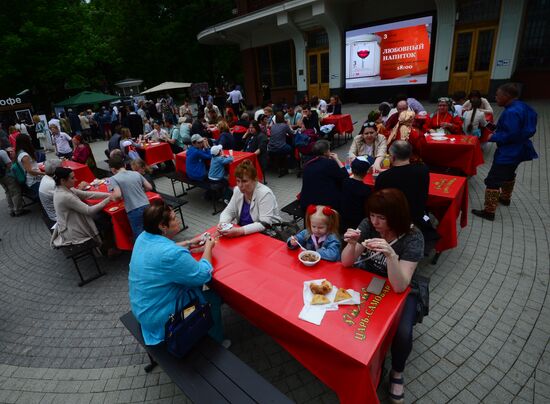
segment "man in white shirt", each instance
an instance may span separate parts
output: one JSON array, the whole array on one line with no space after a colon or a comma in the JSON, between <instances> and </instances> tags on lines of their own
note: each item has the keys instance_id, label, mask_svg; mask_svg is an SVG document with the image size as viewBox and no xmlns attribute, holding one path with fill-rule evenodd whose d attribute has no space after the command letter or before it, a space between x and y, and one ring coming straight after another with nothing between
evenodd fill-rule
<instances>
[{"instance_id":1,"label":"man in white shirt","mask_svg":"<svg viewBox=\"0 0 550 404\"><path fill-rule=\"evenodd\" d=\"M56 168L61 167L61 160L57 159L51 159L45 161L45 176L42 178L38 192L40 201L50 221L49 225L50 229L57 221L57 217L53 201L54 192L56 186L55 181L52 177Z\"/></svg>"},{"instance_id":2,"label":"man in white shirt","mask_svg":"<svg viewBox=\"0 0 550 404\"><path fill-rule=\"evenodd\" d=\"M236 89L236 88L235 84L234 86L233 84L232 91L228 93L228 97L227 102L231 103L233 111L237 116L240 116L240 103L243 99L243 97L240 91Z\"/></svg>"}]
</instances>

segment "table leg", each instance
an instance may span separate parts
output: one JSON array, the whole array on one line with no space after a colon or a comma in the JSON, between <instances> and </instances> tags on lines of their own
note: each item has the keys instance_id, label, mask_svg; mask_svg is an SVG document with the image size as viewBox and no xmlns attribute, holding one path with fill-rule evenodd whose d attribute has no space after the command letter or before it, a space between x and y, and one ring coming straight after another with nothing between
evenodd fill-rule
<instances>
[{"instance_id":1,"label":"table leg","mask_svg":"<svg viewBox=\"0 0 550 404\"><path fill-rule=\"evenodd\" d=\"M441 252L436 252L436 253L432 259L431 261L431 265L436 265L441 254Z\"/></svg>"}]
</instances>

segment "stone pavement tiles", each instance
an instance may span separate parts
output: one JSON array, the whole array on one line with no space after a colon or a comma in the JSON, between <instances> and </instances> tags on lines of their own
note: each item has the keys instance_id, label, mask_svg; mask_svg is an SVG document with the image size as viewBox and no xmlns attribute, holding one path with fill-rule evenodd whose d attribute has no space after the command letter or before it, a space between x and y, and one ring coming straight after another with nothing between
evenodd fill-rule
<instances>
[{"instance_id":1,"label":"stone pavement tiles","mask_svg":"<svg viewBox=\"0 0 550 404\"><path fill-rule=\"evenodd\" d=\"M431 314L414 329L414 347L405 372L407 402L435 403L452 402L539 403L550 402L550 364L549 333L550 304L548 300L549 256L548 230L549 212L548 166L550 107L548 103L534 102L539 115L539 129L535 143L541 159L521 165L511 207L498 207L496 222L488 222L469 215L469 225L459 233L459 247L443 253L436 266L423 262L419 270L431 276ZM76 287L77 273L60 252L49 249L49 234L35 205L32 213L19 219L7 216L5 201L0 200L0 306L0 403L81 403L147 402L156 403L188 402L186 398L160 369L146 375L142 369L148 358L117 319L128 310L127 275L128 253L111 260L99 259L107 275L81 288ZM231 350L296 402L338 402L336 395L311 374L268 336L250 324L227 306L223 310L227 336L234 342ZM190 191L183 211L189 228L179 237L190 237L215 224L218 218L210 214L210 205L202 199L202 190ZM282 207L293 200L300 189L300 180L291 174L281 179L268 172L268 181ZM487 162L474 177L469 179L470 207L482 206L483 180L489 166ZM351 113L360 122L373 105L346 105L345 110ZM378 391L382 402L387 402L387 382L384 378ZM92 144L97 159L102 160L103 141ZM157 184L162 192L172 192L168 181L161 179ZM485 150L486 161L490 162L494 147ZM349 144L336 150L343 157Z\"/></svg>"}]
</instances>

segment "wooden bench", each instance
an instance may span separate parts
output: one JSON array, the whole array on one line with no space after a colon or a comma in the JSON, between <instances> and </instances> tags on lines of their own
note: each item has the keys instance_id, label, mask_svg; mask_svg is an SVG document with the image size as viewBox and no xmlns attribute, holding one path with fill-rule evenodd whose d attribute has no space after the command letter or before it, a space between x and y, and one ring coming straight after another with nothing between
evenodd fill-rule
<instances>
[{"instance_id":1,"label":"wooden bench","mask_svg":"<svg viewBox=\"0 0 550 404\"><path fill-rule=\"evenodd\" d=\"M173 172L165 175L166 178L170 179L172 186L174 197L180 197L187 194L187 192L195 188L199 188L212 192L212 202L213 210L212 215L220 213L224 208L218 210L218 202L223 196L223 188L220 184L216 184L206 181L198 181L190 179L185 173L179 172ZM175 183L180 183L182 191L180 194L176 193Z\"/></svg>"},{"instance_id":2,"label":"wooden bench","mask_svg":"<svg viewBox=\"0 0 550 404\"><path fill-rule=\"evenodd\" d=\"M293 217L293 220L297 223L301 220L303 220L303 214L301 209L299 200L295 200L281 209L282 212L284 212Z\"/></svg>"},{"instance_id":3,"label":"wooden bench","mask_svg":"<svg viewBox=\"0 0 550 404\"><path fill-rule=\"evenodd\" d=\"M158 364L187 397L195 403L291 403L292 401L232 353L208 337L203 338L184 358L179 359L171 355L166 349L164 344L145 346L140 326L132 312L128 312L119 319L146 351L151 361L145 368L145 372L150 372Z\"/></svg>"},{"instance_id":4,"label":"wooden bench","mask_svg":"<svg viewBox=\"0 0 550 404\"><path fill-rule=\"evenodd\" d=\"M94 251L98 246L94 240L89 240L84 243L59 247L67 259L72 259L81 280L77 285L80 287L96 279L105 275L101 270L94 255ZM94 263L97 274L85 279L82 274L78 263L86 258L90 257Z\"/></svg>"}]
</instances>

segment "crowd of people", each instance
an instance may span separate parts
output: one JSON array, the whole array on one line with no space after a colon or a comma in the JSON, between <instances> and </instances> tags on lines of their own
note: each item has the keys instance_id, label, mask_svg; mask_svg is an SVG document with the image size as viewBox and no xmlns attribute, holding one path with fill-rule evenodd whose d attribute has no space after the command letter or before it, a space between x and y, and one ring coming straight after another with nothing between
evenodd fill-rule
<instances>
[{"instance_id":1,"label":"crowd of people","mask_svg":"<svg viewBox=\"0 0 550 404\"><path fill-rule=\"evenodd\" d=\"M403 293L411 283L417 265L428 252L434 233L426 206L429 184L429 168L418 159L418 141L427 132L480 135L480 131L487 123L484 114L492 112L489 102L477 92L472 92L467 100L460 94L438 100L437 109L430 115L418 100L399 95L393 106L385 102L369 114L351 144L346 162L330 149L332 128L322 129L322 117L343 111L336 95L327 103L314 97L307 104L278 107L268 104L254 112L243 111L242 94L235 87L228 95L227 105L217 105L206 97L200 97L196 116L187 101L177 108L169 96L156 103L144 102L110 111L105 107L94 114L90 111L52 119L47 123L58 158L69 158L87 165L93 156L86 141L98 136L109 140L108 153L111 176L109 193L84 191L85 181L75 188L74 172L62 167L59 159L46 160L44 172L37 168L38 155L32 144L31 137L21 133L9 138L0 151L0 182L6 191L10 212L14 217L24 214L15 165L22 171L24 186L38 196L53 230L51 244L56 247L84 242L108 245L110 227L101 211L110 201L123 200L135 241L129 277L131 307L141 325L146 344L154 345L164 341L164 325L181 291L191 290L212 303L215 323L211 336L228 346L221 327L220 300L211 289L203 295L201 286L212 278L212 259L217 237L241 237L266 230L282 221L276 196L268 186L258 180L258 173L252 161L246 160L235 169L236 184L219 219L218 232L205 240L198 237L177 243L172 241L179 228L174 212L162 201L149 202L145 192L154 189L154 181L147 177L148 168L135 150L144 139L168 142L175 153L186 149L186 173L191 180L227 183L225 167L233 157L222 155L221 150L242 150L255 153L264 172L269 158L278 168L280 176L287 173L289 163L297 157L303 161L301 193L298 197L306 228L286 240L289 249L301 246L319 252L322 259L369 271L386 278L396 293ZM485 209L472 211L476 215L493 221L497 203L509 205L516 171L520 163L537 157L530 139L536 131L536 113L526 104L518 100L518 89L512 84L505 84L497 90L496 101L505 109L488 141L497 143L497 151L486 182ZM412 329L415 324L418 296L412 292L407 299L391 349L390 398L401 403L404 396L403 370L412 348ZM377 175L373 190L364 183L365 176L372 172ZM93 206L83 202L93 198L102 200ZM189 252L203 253L197 262ZM216 128L221 133L216 140L212 133Z\"/></svg>"}]
</instances>

